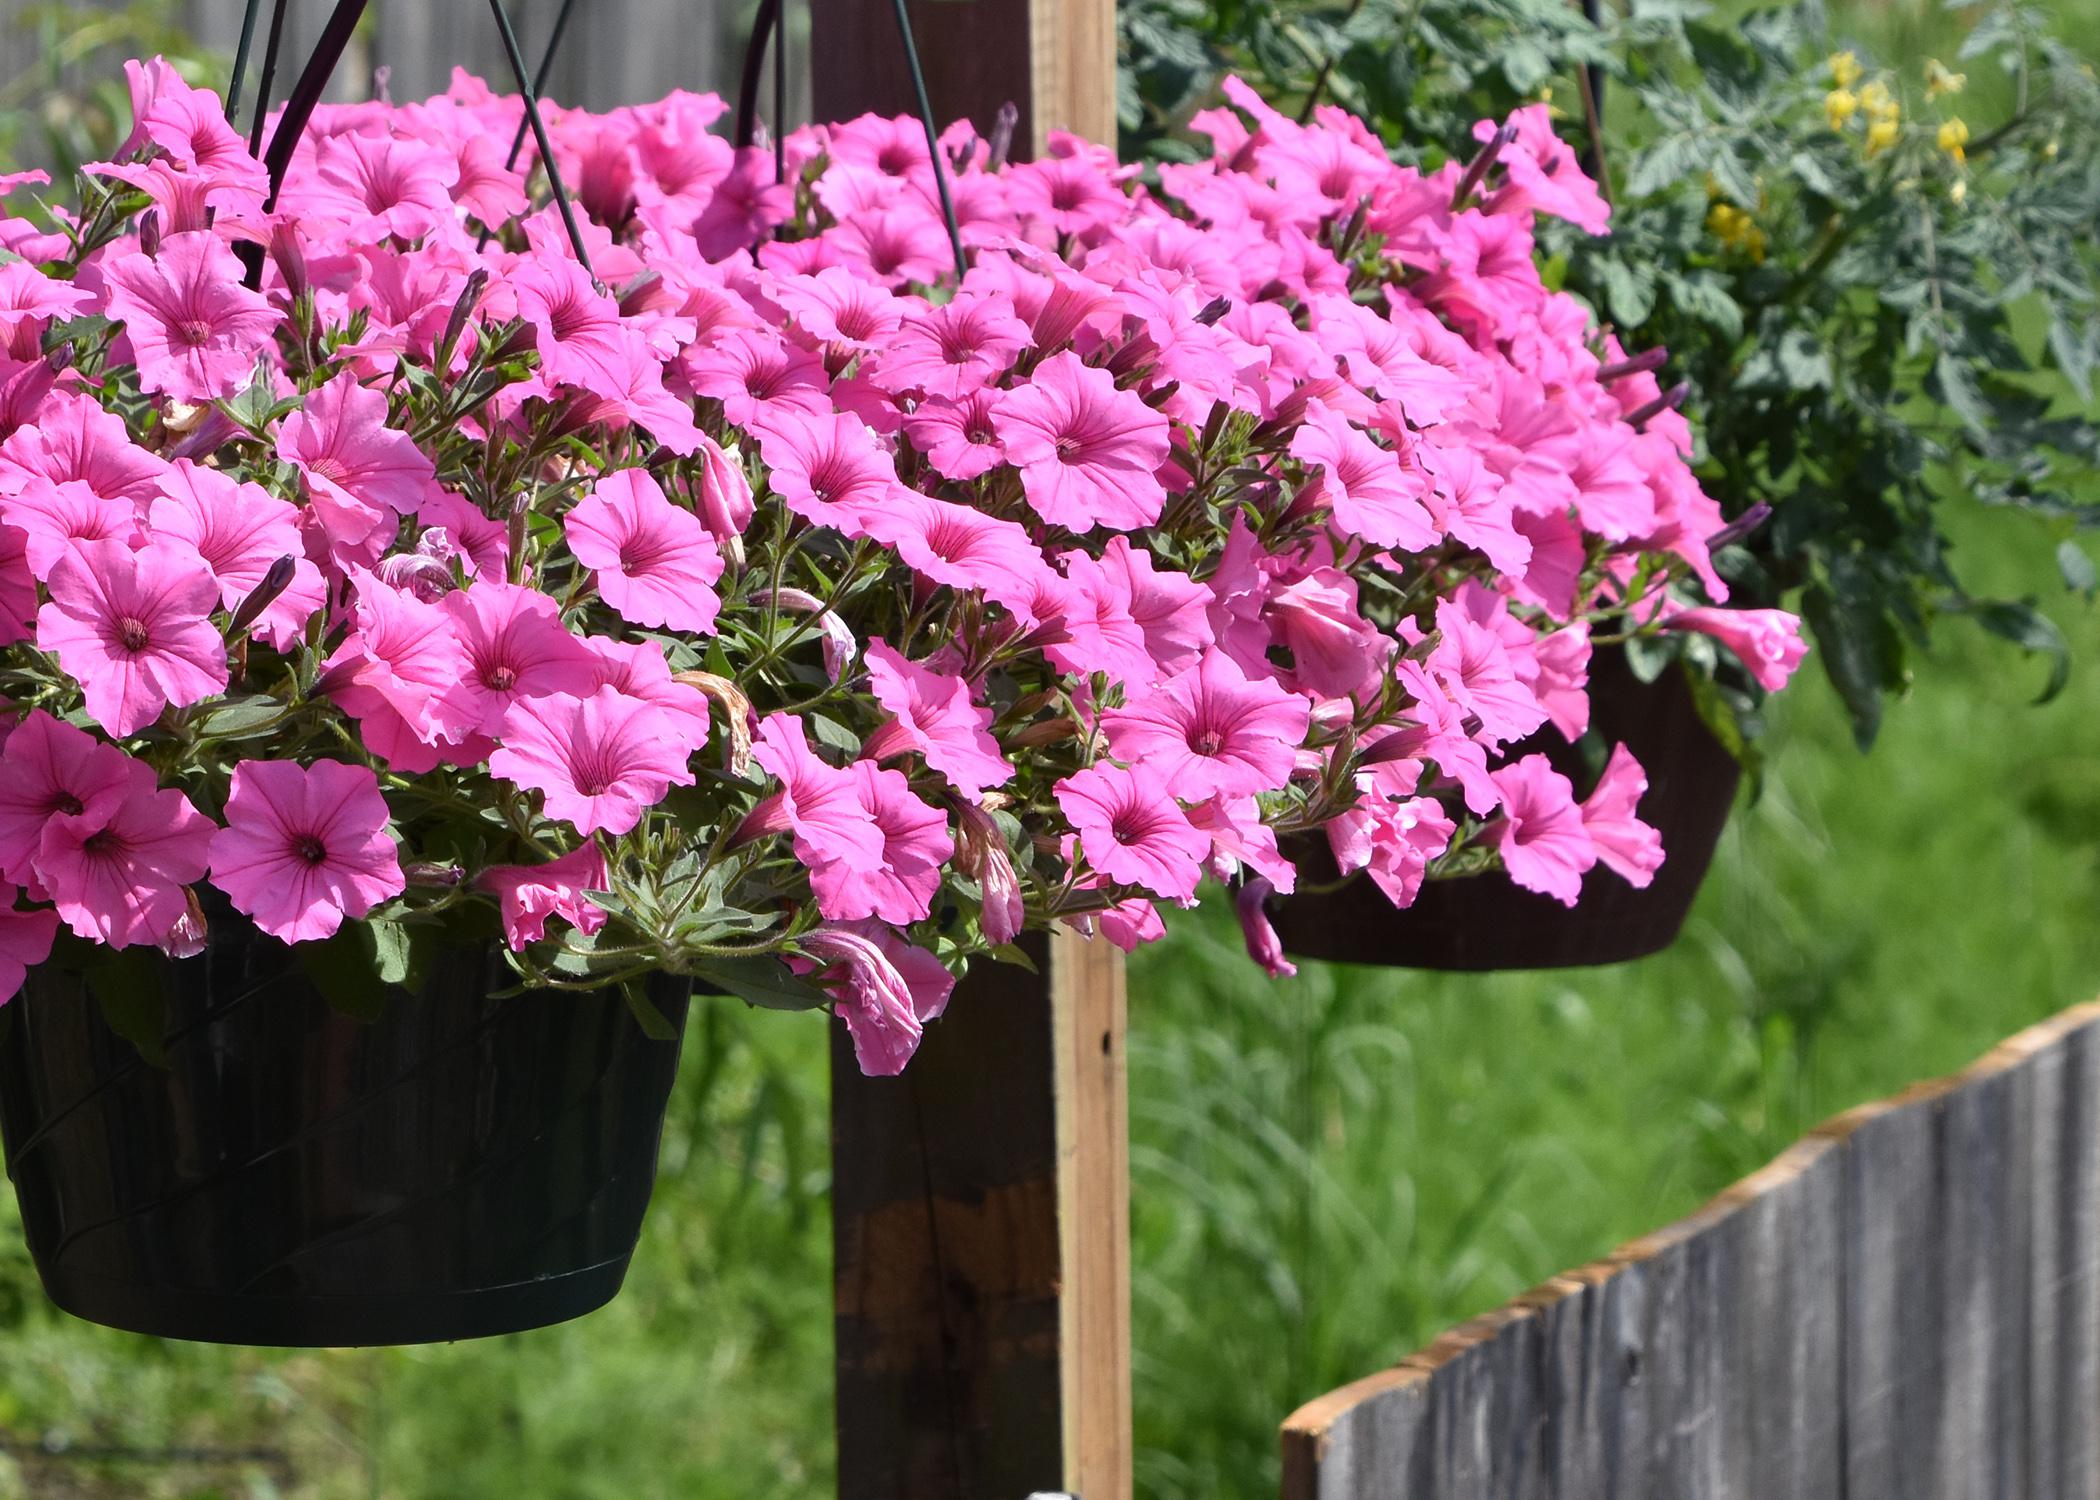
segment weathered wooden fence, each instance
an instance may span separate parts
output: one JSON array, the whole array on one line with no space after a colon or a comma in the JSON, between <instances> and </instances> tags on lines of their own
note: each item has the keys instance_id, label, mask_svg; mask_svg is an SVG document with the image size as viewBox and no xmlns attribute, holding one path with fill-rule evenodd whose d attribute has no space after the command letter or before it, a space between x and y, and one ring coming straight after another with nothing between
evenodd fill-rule
<instances>
[{"instance_id":1,"label":"weathered wooden fence","mask_svg":"<svg viewBox=\"0 0 2100 1500\"><path fill-rule=\"evenodd\" d=\"M732 96L756 0L579 0L546 92L556 101L596 109L652 100L677 87ZM486 0L372 0L367 19L337 75L334 98L360 98L370 91L375 68L386 68L392 98L417 99L444 89L455 63L494 81L508 76ZM238 40L245 0L149 0L140 8L181 29L206 47L230 56ZM44 70L43 38L31 19L50 8L48 0L0 0L0 89ZM287 16L282 69L276 91L280 98L327 16L328 0L292 0ZM790 119L807 117L806 17L804 7L790 6ZM526 55L536 58L561 0L508 0ZM71 0L78 13L116 12L141 0ZM98 76L116 67L106 56L92 65ZM85 81L77 69L67 82Z\"/></svg>"},{"instance_id":2,"label":"weathered wooden fence","mask_svg":"<svg viewBox=\"0 0 2100 1500\"><path fill-rule=\"evenodd\" d=\"M1691 1218L1626 1246L1454 1331L1400 1365L1308 1403L1284 1426L1285 1500L1567 1500L1625 1496L1656 1500L1976 1500L1980 1497L2095 1497L2100 1481L2100 1003L2076 1008L2003 1044L1965 1071L1837 1117Z\"/></svg>"}]
</instances>

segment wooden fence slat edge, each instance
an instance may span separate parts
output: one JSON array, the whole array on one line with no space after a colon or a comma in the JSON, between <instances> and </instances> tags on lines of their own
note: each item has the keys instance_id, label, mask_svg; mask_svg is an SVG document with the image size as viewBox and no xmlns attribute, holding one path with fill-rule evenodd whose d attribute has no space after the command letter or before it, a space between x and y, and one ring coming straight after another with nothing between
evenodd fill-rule
<instances>
[{"instance_id":1,"label":"wooden fence slat edge","mask_svg":"<svg viewBox=\"0 0 2100 1500\"><path fill-rule=\"evenodd\" d=\"M1751 1206L1803 1179L1818 1163L1875 1122L1901 1111L1941 1101L1956 1091L2001 1078L2080 1031L2100 1024L2100 999L2074 1005L1998 1043L1958 1072L1912 1084L1890 1096L1847 1109L1818 1124L1774 1159L1723 1190L1690 1215L1619 1246L1598 1259L1555 1276L1501 1306L1446 1331L1425 1348L1389 1367L1311 1399L1282 1423L1283 1500L1334 1500L1335 1495L1365 1493L1321 1484L1321 1469L1334 1451L1338 1431L1372 1408L1391 1407L1397 1420L1403 1407L1428 1407L1433 1379L1516 1323L1561 1308L1713 1230Z\"/></svg>"}]
</instances>

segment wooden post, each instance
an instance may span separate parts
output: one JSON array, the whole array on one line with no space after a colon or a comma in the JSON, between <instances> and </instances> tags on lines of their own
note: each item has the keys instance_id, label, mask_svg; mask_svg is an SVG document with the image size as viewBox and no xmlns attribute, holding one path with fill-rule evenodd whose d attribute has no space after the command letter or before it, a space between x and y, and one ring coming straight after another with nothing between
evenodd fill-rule
<instances>
[{"instance_id":1,"label":"wooden post","mask_svg":"<svg viewBox=\"0 0 2100 1500\"><path fill-rule=\"evenodd\" d=\"M909 0L908 6L936 121L943 126L967 116L983 132L989 131L1002 104L1013 103L1020 112L1014 154L1018 160L1041 151L1051 129L1067 130L1099 143L1115 143L1116 53L1114 0ZM913 97L890 0L812 0L812 96L818 119L846 120L864 113L914 113Z\"/></svg>"},{"instance_id":2,"label":"wooden post","mask_svg":"<svg viewBox=\"0 0 2100 1500\"><path fill-rule=\"evenodd\" d=\"M1021 1500L1034 1490L1070 1490L1086 1500L1132 1500L1125 1004L1122 956L1107 943L1060 933L1031 947L1040 972L981 964L926 1033L919 1055L900 1079L863 1079L841 1033L832 1050L839 1493L843 1500ZM966 116L986 132L1006 102L1019 109L1014 156L1039 154L1054 127L1109 144L1115 139L1114 0L910 0L909 9L937 122ZM913 99L890 0L812 0L812 93L818 119L913 112Z\"/></svg>"}]
</instances>

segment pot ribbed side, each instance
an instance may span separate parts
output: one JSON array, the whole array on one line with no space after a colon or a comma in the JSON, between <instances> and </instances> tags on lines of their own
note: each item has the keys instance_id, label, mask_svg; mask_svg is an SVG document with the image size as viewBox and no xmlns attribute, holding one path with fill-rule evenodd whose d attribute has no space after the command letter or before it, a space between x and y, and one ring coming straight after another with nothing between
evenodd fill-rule
<instances>
[{"instance_id":1,"label":"pot ribbed side","mask_svg":"<svg viewBox=\"0 0 2100 1500\"><path fill-rule=\"evenodd\" d=\"M235 919L216 919L205 955L151 966L165 1012L163 1056L150 1063L110 1028L81 975L46 965L0 1013L0 1125L32 1255L53 1301L82 1317L135 1331L220 1342L327 1345L440 1341L538 1326L587 1312L617 1293L647 1206L678 1043L648 1040L616 993L491 995L514 982L492 947L468 944L440 951L418 994L395 993L375 1020L361 1022L330 1007L289 949ZM655 998L676 1027L684 1025L684 989L664 983Z\"/></svg>"}]
</instances>

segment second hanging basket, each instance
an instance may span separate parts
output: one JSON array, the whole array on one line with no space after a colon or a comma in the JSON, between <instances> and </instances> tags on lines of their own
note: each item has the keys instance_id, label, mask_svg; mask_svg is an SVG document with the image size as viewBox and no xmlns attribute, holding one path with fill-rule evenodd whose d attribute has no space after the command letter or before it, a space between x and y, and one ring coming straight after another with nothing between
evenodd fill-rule
<instances>
[{"instance_id":1,"label":"second hanging basket","mask_svg":"<svg viewBox=\"0 0 2100 1500\"><path fill-rule=\"evenodd\" d=\"M1330 892L1284 899L1274 924L1287 952L1298 958L1413 968L1473 972L1603 965L1644 957L1670 946L1682 928L1732 808L1740 777L1739 763L1703 722L1681 669L1673 667L1651 684L1638 679L1620 651L1600 651L1593 662L1589 687L1593 730L1608 743L1624 743L1646 771L1650 783L1638 814L1661 832L1666 858L1649 886L1638 889L1600 864L1588 872L1576 907L1521 888L1499 872L1426 882L1411 907L1397 910L1373 883L1360 877ZM1511 758L1542 750L1584 795L1593 779L1576 749L1549 728L1509 751ZM1302 883L1312 886L1337 877L1324 840L1299 851Z\"/></svg>"}]
</instances>

